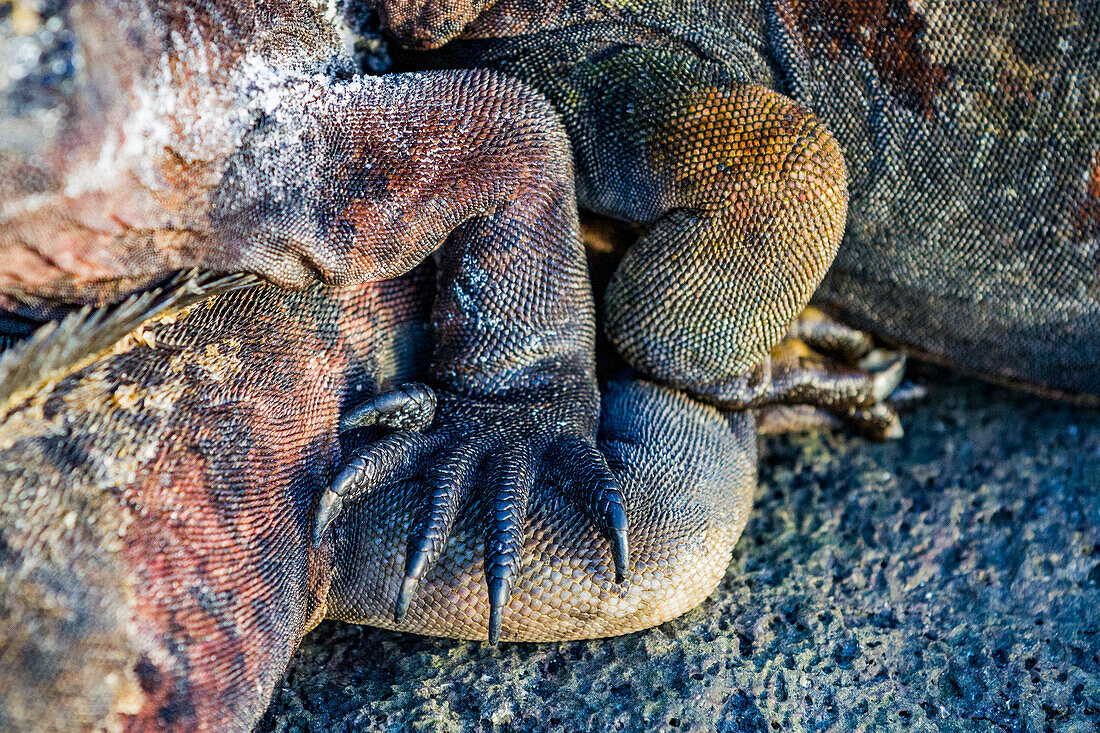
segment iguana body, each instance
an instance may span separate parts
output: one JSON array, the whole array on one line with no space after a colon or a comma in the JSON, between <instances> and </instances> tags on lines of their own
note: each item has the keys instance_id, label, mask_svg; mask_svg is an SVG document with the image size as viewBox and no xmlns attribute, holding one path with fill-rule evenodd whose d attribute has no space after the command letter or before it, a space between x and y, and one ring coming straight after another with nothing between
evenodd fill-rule
<instances>
[{"instance_id":1,"label":"iguana body","mask_svg":"<svg viewBox=\"0 0 1100 733\"><path fill-rule=\"evenodd\" d=\"M184 265L257 271L284 285L383 278L407 271L453 231L440 253L436 296L424 295L434 357L408 368L440 389L440 419L423 437L401 432L353 453L347 480L324 493L329 506L348 505L335 525L335 576L328 596L323 588L327 532L310 575L311 509L303 495L326 486L329 476L278 468L336 463L337 410L355 376L341 344L399 335L391 319L362 326L333 306L306 307L310 295L264 295L302 311L276 327L229 295L210 321L194 309L178 328L196 325L183 346L211 368L174 377L188 396L229 367L207 340L260 344L240 377L247 400L192 404L157 419L182 421L184 431L162 432L156 420L111 432L100 427L158 410L157 399L136 403L126 375L172 369L170 356L153 352L122 372L128 351L26 397L8 417L6 521L29 551L4 557L21 583L3 606L34 616L35 572L60 585L61 608L80 608L82 588L106 587L113 620L102 647L115 654L119 675L70 699L89 716L130 714L132 726L249 724L295 641L322 604L337 618L393 625L394 604L409 603L399 628L481 637L497 628L505 638L561 638L629 631L681 612L713 586L737 531L752 475L750 415L735 409L728 423L715 409L655 387L610 386L601 415L606 435L597 453L592 307L578 241L569 153L552 109L525 87L480 69L488 66L520 77L550 99L571 137L581 203L647 228L621 265L607 298L608 334L638 371L730 409L800 400L843 414L875 406L875 381L864 373L777 369L764 360L828 267L844 224L845 172L830 127L847 149L852 204L847 245L826 295L866 323L883 309L885 334L974 368L1078 393L1096 392L1095 124L1096 72L1063 52L1030 78L1038 109L1057 110L1043 179L1026 189L1041 226L990 216L982 209L997 191L984 151L1032 140L998 110L1007 95L973 90L989 77L957 71L966 64L1015 64L1012 54L967 54L980 34L954 32L964 43L946 60L923 48L921 19L899 3L864 11L847 3L560 5L502 3L427 34L436 41L463 31L461 44L399 60L406 65L478 67L472 71L369 81L356 78L325 21L305 3L119 3L75 5L91 73L54 129L4 157L0 281L9 309L24 315L48 313L55 302L112 300ZM134 556L113 548L106 566L130 577L203 567L200 580L149 593L89 564L78 581L58 581L70 553L93 552L80 517L114 526L164 489L210 488L129 538ZM256 513L286 529L261 536L246 559L224 550L199 511L225 504L230 526L254 528ZM189 666L188 628L154 615L169 598L189 620L215 619L217 676ZM1088 58L1098 43L1094 17L1067 7L1059 39ZM105 456L104 504L82 504L79 476L95 453ZM90 443L74 456L55 446L43 473L27 479L22 445L69 446ZM9 687L9 714L33 720L52 699ZM176 519L199 540L177 555L155 551ZM81 644L88 628L27 633L27 644ZM266 440L220 442L209 426L235 420ZM115 404L64 403L65 390L95 384ZM148 464L109 458L155 448L165 454L163 485ZM937 303L955 304L969 317L920 314L930 283ZM342 373L300 382L301 362L318 357ZM369 360L363 383L371 390L399 371ZM191 455L233 458L200 480ZM146 666L131 652L160 644L175 648ZM272 634L237 634L254 610ZM420 4L408 13L415 31L434 16ZM128 636L142 614L155 616L145 637ZM293 429L263 430L285 408ZM687 554L681 567L660 555L670 545ZM1076 68L1080 82L1060 87L1051 80ZM631 563L618 547L629 517ZM280 600L236 610L236 599ZM895 162L897 149L916 153L906 167ZM1058 323L1054 337L1033 336Z\"/></svg>"},{"instance_id":2,"label":"iguana body","mask_svg":"<svg viewBox=\"0 0 1100 733\"><path fill-rule=\"evenodd\" d=\"M621 266L607 305L611 337L633 364L674 381L699 382L698 376L670 360L660 349L685 331L702 341L701 324L713 322L707 284L721 261L744 281L763 280L727 250L730 239L719 222L743 222L749 208L732 194L725 179L742 155L739 121L757 85L786 94L812 111L839 142L847 163L849 200L846 235L829 275L816 297L857 326L974 372L1078 395L1100 393L1100 184L1100 11L1094 3L1066 1L1037 6L1026 2L936 2L817 0L705 1L621 0L459 2L370 0L401 44L437 50L394 54L398 68L493 68L520 79L547 95L570 131L581 206L648 227L648 234ZM751 261L760 262L762 243L753 240Z\"/></svg>"},{"instance_id":3,"label":"iguana body","mask_svg":"<svg viewBox=\"0 0 1100 733\"><path fill-rule=\"evenodd\" d=\"M394 365L393 344L407 339L383 302L372 312L314 294L242 293L197 307L160 329L136 332L106 346L96 328L59 327L59 333L100 346L55 365L70 346L37 337L8 356L4 477L4 651L4 717L13 725L244 728L254 720L300 634L322 615L457 636L545 639L624 633L682 613L715 586L744 519L754 477L752 416L727 417L659 387L609 387L603 453L594 444L601 408L594 374L594 310L578 228L566 136L546 102L512 80L481 71L360 79L350 72L331 33L307 4L79 3L66 11L88 75L59 90L58 116L24 114L54 128L14 139L4 158L0 282L9 311L20 317L52 316L61 304L115 300L185 265L256 271L283 285L383 279L409 270L439 245L438 270L420 292L432 355ZM334 471L338 409L352 383L368 392L405 367L422 375L439 391L439 414L425 436L401 430L346 455L356 472L322 497L325 520L312 527L313 502ZM834 228L797 300L807 298L840 232ZM329 533L334 508L355 498L364 500ZM859 405L874 400L866 375L849 398ZM22 120L17 94L4 111ZM393 484L410 467L419 482ZM357 359L375 368L359 379ZM625 529L635 522L628 559Z\"/></svg>"}]
</instances>

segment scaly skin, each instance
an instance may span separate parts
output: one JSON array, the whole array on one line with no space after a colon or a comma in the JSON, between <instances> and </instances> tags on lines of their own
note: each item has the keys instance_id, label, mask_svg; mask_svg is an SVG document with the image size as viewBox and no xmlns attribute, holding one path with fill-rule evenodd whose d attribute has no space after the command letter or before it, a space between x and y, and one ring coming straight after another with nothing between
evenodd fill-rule
<instances>
[{"instance_id":1,"label":"scaly skin","mask_svg":"<svg viewBox=\"0 0 1100 733\"><path fill-rule=\"evenodd\" d=\"M844 242L817 299L853 325L975 373L1094 401L1100 393L1100 69L1100 12L1095 3L1061 0L1039 6L1028 2L793 0L577 0L569 3L534 0L358 0L377 9L400 47L390 49L398 68L493 68L523 80L547 96L562 116L572 141L581 206L646 227L648 232L622 264L606 305L610 335L631 363L668 381L736 404L745 395L743 379L793 315L802 292L815 286L817 266L804 260L825 256L833 210L843 219L826 143L802 137L810 161L796 165L818 202L779 211L768 191L780 172L767 164L754 176L745 169L762 158L753 145L780 143L765 105L796 110L807 131L827 127L846 157L849 204ZM781 202L803 199L799 186L779 184Z\"/></svg>"},{"instance_id":2,"label":"scaly skin","mask_svg":"<svg viewBox=\"0 0 1100 733\"><path fill-rule=\"evenodd\" d=\"M393 606L402 576L408 526L416 509L414 485L404 482L373 493L341 517L318 549L311 546L315 499L340 457L340 408L424 374L431 337L432 274L422 270L408 277L375 285L288 293L267 285L224 295L140 327L119 341L107 356L13 404L0 427L0 539L0 726L6 729L249 730L261 714L300 636L323 617L394 627ZM502 615L505 639L551 640L623 633L662 622L694 606L719 582L748 513L755 482L755 432L751 414L729 416L652 383L619 380L606 387L600 445L628 501L633 560L625 583L616 583L605 541L555 479L534 485L515 589ZM471 506L412 601L401 629L484 639L488 618L480 510Z\"/></svg>"},{"instance_id":3,"label":"scaly skin","mask_svg":"<svg viewBox=\"0 0 1100 733\"><path fill-rule=\"evenodd\" d=\"M661 622L688 609L716 584L745 518L753 480L753 419L746 413L727 418L658 386L609 387L604 450L594 443L601 409L594 373L594 309L578 230L572 172L564 133L547 102L517 83L489 72L448 72L370 79L352 77L320 18L305 4L165 3L76 3L69 9L89 76L73 87L50 135L29 136L4 154L0 284L10 313L30 317L52 314L59 304L114 300L184 265L257 272L283 287L376 280L403 274L439 247L431 283L420 287L432 352L414 367L438 391L439 411L429 432L397 432L347 454L337 453L338 411L362 367L371 389L407 365L386 343L408 340L385 300L364 314L354 295L333 296L251 291L170 316L110 346L95 327L59 326L65 338L34 340L8 357L3 474L4 590L4 722L14 726L242 729L253 723L300 635L328 609L340 618L391 625L400 604L406 629L479 638L546 639L621 633ZM332 475L337 454L381 473L332 485L380 511L384 524L329 513L314 527L313 504ZM57 356L84 342L99 345L60 364ZM392 483L410 465L424 482ZM631 558L625 540L630 518L637 523ZM340 507L340 494L329 491L321 507Z\"/></svg>"},{"instance_id":4,"label":"scaly skin","mask_svg":"<svg viewBox=\"0 0 1100 733\"><path fill-rule=\"evenodd\" d=\"M0 290L11 313L32 317L61 303L98 303L142 287L182 265L258 273L280 286L302 287L317 278L335 285L402 275L438 248L437 296L432 306L433 356L425 378L439 393L439 415L425 436L398 434L356 451L321 501L315 533L318 540L342 509L407 472L419 483L395 618L400 621L443 548L464 503L473 502L483 514L489 639L500 637L509 594L518 577L533 493L539 483L556 480L606 539L618 581L629 576L630 554L624 495L594 443L600 408L594 370L594 309L579 237L572 166L564 130L547 102L516 81L486 70L429 72L372 78L355 75L332 27L306 2L76 2L57 17L70 24L86 75L59 88L57 115L39 117L51 134L16 139L0 170L5 193L0 249ZM841 413L870 407L880 397L869 374L845 395L773 377L764 359L820 280L840 238L845 201L843 164L832 137L803 109L764 88L715 88L703 92L683 116L656 116L649 134L669 137L665 157L690 161L669 175L664 205L684 211L710 195L716 173L721 194L714 210L697 216L699 227L716 233L718 250L691 256L682 277L707 276L695 311L667 310L664 298L636 298L651 314L654 338L624 352L645 374L731 408L757 407L776 401L818 402ZM644 252L649 246L670 264L682 261L657 224L620 271L639 273L640 283L612 284L612 302L648 289ZM725 157L700 156L699 140L718 124ZM718 330L698 329L699 314L706 311ZM16 94L4 110L22 120ZM706 268L714 253L729 267Z\"/></svg>"},{"instance_id":5,"label":"scaly skin","mask_svg":"<svg viewBox=\"0 0 1100 733\"><path fill-rule=\"evenodd\" d=\"M246 309L265 348L235 392L206 404L202 385L236 370L234 343L254 327L222 314L203 338L224 338L226 348L190 352L172 402L114 369L133 349L57 384L9 415L12 480L5 481L5 618L14 619L2 657L14 680L47 680L56 689L6 687L8 715L21 721L125 721L132 727L247 727L302 630L326 608L336 617L390 625L399 590L416 580L401 627L480 638L498 629L504 638L558 638L628 631L681 612L713 586L743 517L713 498L751 478L745 413L731 427L713 410L655 387L609 387L602 420L611 439L594 448L598 406L592 367L593 319L571 201L644 226L607 296L609 334L621 353L644 373L730 408L803 400L847 411L874 405L869 376L839 402L816 382L777 379L763 361L817 285L839 242L846 203L844 148L853 199L847 250L824 295L863 323L880 312L883 333L969 367L1070 392L1096 392L1096 72L1086 64L1098 36L1090 9L1055 6L1055 33L979 27L963 10L926 10L934 25L896 2L608 3L457 5L458 17L437 18L420 3L387 7L390 25L432 46L461 31L455 45L401 60L407 65L476 67L476 71L376 80L357 79L328 24L305 3L125 2L73 4L87 77L59 95L66 108L16 140L3 157L0 288L10 311L31 317L58 303L111 301L187 264L256 271L280 284L348 283L406 273L446 236L430 323L435 357L422 375L440 390L440 421L422 437L406 434L365 447L351 462L390 470L357 472L330 487L327 506L350 504L309 564L313 498L326 484L335 455L336 410L350 375L303 370L300 361L354 336L322 316L304 341ZM610 508L626 506L632 540L626 584L614 584L609 541L625 528ZM577 186L555 114L537 94L484 68L519 76L550 99L572 139ZM65 646L109 665L51 665ZM222 419L260 436L255 442L219 440ZM687 474L651 468L670 444ZM587 462L562 479L561 445ZM332 590L326 597L325 543L337 548ZM1016 185L1019 169L1052 171L1051 179ZM548 548L564 551L568 574L541 560ZM698 476L701 490L659 481ZM670 544L684 565L659 563ZM143 357L171 372L168 355ZM411 469L412 484L388 480ZM213 654L193 640L215 638ZM172 414L144 420L168 403Z\"/></svg>"},{"instance_id":6,"label":"scaly skin","mask_svg":"<svg viewBox=\"0 0 1100 733\"><path fill-rule=\"evenodd\" d=\"M304 630L318 618L331 575L331 547L311 552L309 529L316 497L339 454L337 426L341 404L360 390L374 391L404 377L411 364L422 363L427 341L425 283L423 276L342 293L285 293L269 286L226 296L166 320L140 327L111 350L116 352L12 405L1 428L3 561L0 565L0 666L7 681L0 696L0 728L22 730L124 729L131 730L247 730L255 722Z\"/></svg>"},{"instance_id":7,"label":"scaly skin","mask_svg":"<svg viewBox=\"0 0 1100 733\"><path fill-rule=\"evenodd\" d=\"M5 196L0 242L0 289L13 313L31 315L50 302L99 302L143 286L182 265L257 273L282 286L303 287L318 279L333 285L375 281L404 274L434 251L438 257L437 295L432 306L433 354L425 376L439 392L439 411L429 435L388 438L353 459L353 465L417 464L423 479L410 545L406 602L416 581L434 561L464 499L487 496L484 567L492 612L489 637L500 635L503 607L518 575L532 486L548 478L552 455L566 448L576 457L562 478L571 496L610 540L620 569L628 564L623 497L594 443L600 408L594 365L594 307L580 238L567 139L547 101L515 81L483 70L368 77L354 76L334 30L308 2L190 2L121 1L76 3L62 14L77 34L88 77L72 87L53 133L7 151L0 174ZM374 487L360 477L326 497L320 533L345 502ZM370 478L376 484L393 478L387 469ZM460 476L455 463L471 464Z\"/></svg>"}]
</instances>

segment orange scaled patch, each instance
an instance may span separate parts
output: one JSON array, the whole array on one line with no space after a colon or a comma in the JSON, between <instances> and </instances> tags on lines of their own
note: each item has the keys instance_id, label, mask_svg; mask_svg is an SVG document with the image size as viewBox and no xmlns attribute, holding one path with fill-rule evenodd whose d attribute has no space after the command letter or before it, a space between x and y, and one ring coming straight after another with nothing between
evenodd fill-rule
<instances>
[{"instance_id":1,"label":"orange scaled patch","mask_svg":"<svg viewBox=\"0 0 1100 733\"><path fill-rule=\"evenodd\" d=\"M702 90L686 102L661 131L661 139L653 141L656 170L669 170L672 184L690 200L701 201L714 208L731 207L739 212L737 219L748 229L770 228L781 222L790 235L816 241L839 242L846 211L846 170L837 142L811 113L791 100L763 87L745 86L732 89L724 87Z\"/></svg>"},{"instance_id":2,"label":"orange scaled patch","mask_svg":"<svg viewBox=\"0 0 1100 733\"><path fill-rule=\"evenodd\" d=\"M747 86L735 89L720 87L702 91L684 105L671 119L666 130L662 130L662 139L655 142L658 158L664 158L678 188L702 194L705 190L750 190L775 194L783 188L783 180L790 178L791 155L802 150L823 131L811 113L786 98L760 87Z\"/></svg>"},{"instance_id":3,"label":"orange scaled patch","mask_svg":"<svg viewBox=\"0 0 1100 733\"><path fill-rule=\"evenodd\" d=\"M1098 148L1093 158L1092 166L1085 192L1085 197L1078 207L1076 214L1076 226L1082 240L1085 240L1100 236L1100 148Z\"/></svg>"}]
</instances>

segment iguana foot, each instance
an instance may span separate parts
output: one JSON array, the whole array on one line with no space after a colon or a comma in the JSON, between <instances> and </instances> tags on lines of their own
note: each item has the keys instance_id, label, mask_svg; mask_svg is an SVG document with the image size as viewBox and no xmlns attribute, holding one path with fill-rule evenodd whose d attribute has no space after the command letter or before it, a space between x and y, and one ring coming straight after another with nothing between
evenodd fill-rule
<instances>
[{"instance_id":1,"label":"iguana foot","mask_svg":"<svg viewBox=\"0 0 1100 733\"><path fill-rule=\"evenodd\" d=\"M544 472L533 459L521 557L503 616L500 640L551 641L619 635L659 624L696 606L725 577L731 550L748 518L756 483L756 439L754 415L745 411L728 413L692 399L681 392L645 381L613 380L603 384L598 447L616 481L613 492L622 492L630 532L629 563L624 581L617 584L605 537L576 498L579 489L603 483L603 459L587 460L591 447L558 453L554 446L547 452ZM488 638L490 602L485 578L485 510L492 498L472 473L479 463L468 457L462 461L463 486L469 486L468 505L459 515L437 558L419 580L402 624L395 623L393 609L404 582L410 544L408 528L418 526L428 482L397 481L381 487L348 506L334 529L333 554L337 564L325 610L329 618L430 635L476 640ZM576 485L570 489L552 464L558 460ZM526 437L527 427L513 423L506 434ZM447 461L441 453L429 471L439 475ZM561 413L536 419L547 426L557 423ZM441 423L450 408L441 394ZM498 413L486 416L485 425L502 417Z\"/></svg>"},{"instance_id":2,"label":"iguana foot","mask_svg":"<svg viewBox=\"0 0 1100 733\"><path fill-rule=\"evenodd\" d=\"M586 418L577 415L573 405L585 403L583 398L564 395L556 389L548 395L537 389L511 401L479 400L440 392L437 423L426 434L398 431L356 452L322 499L316 527L321 534L347 503L366 496L393 481L417 477L420 481L405 559L405 569L394 611L395 622L401 625L421 579L440 555L464 507L482 518L485 541L483 565L489 600L488 636L491 643L499 640L503 612L517 576L524 546L529 503L534 485L555 481L610 543L616 581L621 584L630 567L624 495L595 444Z\"/></svg>"},{"instance_id":3,"label":"iguana foot","mask_svg":"<svg viewBox=\"0 0 1100 733\"><path fill-rule=\"evenodd\" d=\"M834 321L812 307L801 313L753 379L753 384L743 392L759 409L759 427L761 432L773 433L827 427L848 427L868 437L881 440L899 438L904 433L891 399L902 383L906 361L903 353L875 347L869 335Z\"/></svg>"}]
</instances>

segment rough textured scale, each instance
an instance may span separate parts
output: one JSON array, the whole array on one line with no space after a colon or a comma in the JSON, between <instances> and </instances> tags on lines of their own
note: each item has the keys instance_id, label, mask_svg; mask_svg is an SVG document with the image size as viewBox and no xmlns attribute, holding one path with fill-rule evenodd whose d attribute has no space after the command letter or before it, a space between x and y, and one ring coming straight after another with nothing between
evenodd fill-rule
<instances>
[{"instance_id":1,"label":"rough textured scale","mask_svg":"<svg viewBox=\"0 0 1100 733\"><path fill-rule=\"evenodd\" d=\"M149 287L181 267L255 271L281 286L346 285L342 292L255 290L228 295L132 333L114 353L29 393L4 419L2 558L5 678L3 716L39 724L248 728L263 705L300 633L323 615L455 636L548 639L623 633L679 614L714 586L743 522L752 476L754 409L787 403L891 430L878 375L774 348L837 258L818 297L857 325L964 368L1080 397L1098 393L1097 197L1100 187L1098 12L1093 3L983 4L797 0L398 2L346 3L347 25L303 0L115 0L50 4L39 18L21 2L5 18L0 52L10 59L0 107L0 303L11 340L76 304L101 304ZM603 303L608 340L646 381L608 382L601 402L594 373L595 312L577 226L575 203L642 229L622 259ZM428 431L338 436L340 410L409 376L438 389L438 418ZM399 41L390 47L399 68L435 70L398 76L362 77L339 36L374 9ZM404 274L434 252L437 268L391 285L354 285Z\"/></svg>"},{"instance_id":2,"label":"rough textured scale","mask_svg":"<svg viewBox=\"0 0 1100 733\"><path fill-rule=\"evenodd\" d=\"M839 144L847 169L848 212L846 232L835 262L816 298L854 325L971 371L1076 395L1100 393L1100 68L1100 7L1087 0L1049 2L952 0L914 3L903 0L768 0L743 2L666 0L458 3L463 23L446 22L455 3L364 1L377 6L402 43L431 51L391 52L399 68L494 68L522 79L546 95L561 113L573 145L581 205L650 228L648 238L619 271L620 299L613 292L607 305L612 336L633 362L649 367L631 349L649 338L668 369L668 322L701 339L718 331L707 284L720 279L710 268L737 272L735 287L722 287L757 303L770 301L759 289L778 276L789 289L806 270L785 271L756 240L744 261L722 257L731 240L714 219L744 226L754 210L730 194L726 179L751 154L737 115L752 115L754 88L780 91L810 111ZM816 251L810 242L819 220L792 220L789 215L774 223L780 232L797 231L799 258ZM740 306L743 322L788 312ZM660 246L682 258L651 256ZM661 291L660 305L640 293Z\"/></svg>"}]
</instances>

